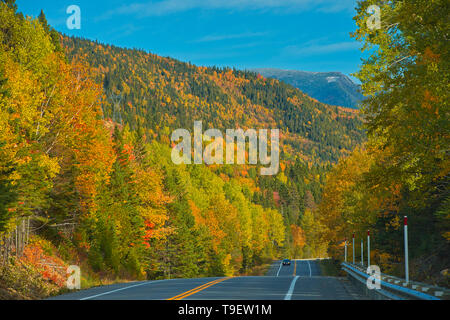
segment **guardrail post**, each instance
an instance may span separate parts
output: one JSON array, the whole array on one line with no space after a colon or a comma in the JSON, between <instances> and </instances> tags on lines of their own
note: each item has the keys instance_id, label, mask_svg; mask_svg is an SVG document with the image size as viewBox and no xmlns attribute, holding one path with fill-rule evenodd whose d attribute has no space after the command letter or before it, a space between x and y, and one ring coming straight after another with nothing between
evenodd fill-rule
<instances>
[{"instance_id":1,"label":"guardrail post","mask_svg":"<svg viewBox=\"0 0 450 320\"><path fill-rule=\"evenodd\" d=\"M355 264L355 234L353 233L352 245L353 257L353 264Z\"/></svg>"},{"instance_id":2,"label":"guardrail post","mask_svg":"<svg viewBox=\"0 0 450 320\"><path fill-rule=\"evenodd\" d=\"M364 266L364 263L363 262L364 260L363 255L364 257L363 252L363 241L361 238L361 266Z\"/></svg>"},{"instance_id":3,"label":"guardrail post","mask_svg":"<svg viewBox=\"0 0 450 320\"><path fill-rule=\"evenodd\" d=\"M408 233L407 216L404 216L404 241L405 259L405 277L406 283L409 283L409 268L408 245Z\"/></svg>"},{"instance_id":4,"label":"guardrail post","mask_svg":"<svg viewBox=\"0 0 450 320\"><path fill-rule=\"evenodd\" d=\"M368 267L370 267L370 230L368 230L367 235L367 239L368 255Z\"/></svg>"}]
</instances>

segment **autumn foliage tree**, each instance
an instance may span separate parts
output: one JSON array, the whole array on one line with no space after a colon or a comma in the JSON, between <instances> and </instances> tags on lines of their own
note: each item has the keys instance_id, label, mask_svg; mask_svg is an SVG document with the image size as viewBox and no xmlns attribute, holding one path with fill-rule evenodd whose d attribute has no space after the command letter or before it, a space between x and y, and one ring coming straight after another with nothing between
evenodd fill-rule
<instances>
[{"instance_id":1,"label":"autumn foliage tree","mask_svg":"<svg viewBox=\"0 0 450 320\"><path fill-rule=\"evenodd\" d=\"M449 168L449 110L448 105L449 67L448 24L447 20L448 3L444 1L379 1L366 0L358 2L356 20L358 28L352 35L364 44L363 51L367 51L369 55L356 75L360 79L365 97L363 112L368 132L368 142L363 149L356 149L347 159L341 159L328 175L319 209L322 221L326 227L322 235L330 242L330 252L333 256L342 258L342 242L354 232L362 239L370 227L373 238L373 261L381 266L385 272L395 272L401 275L403 271L397 267L403 261L401 221L405 214L409 217L411 255L413 262L412 277L423 280L430 276L423 271L421 264L426 259L433 261L433 273L437 274L448 266L449 235L448 230L450 226L448 200ZM372 5L379 5L381 10L381 28L371 28L367 20L371 14L367 9Z\"/></svg>"}]
</instances>

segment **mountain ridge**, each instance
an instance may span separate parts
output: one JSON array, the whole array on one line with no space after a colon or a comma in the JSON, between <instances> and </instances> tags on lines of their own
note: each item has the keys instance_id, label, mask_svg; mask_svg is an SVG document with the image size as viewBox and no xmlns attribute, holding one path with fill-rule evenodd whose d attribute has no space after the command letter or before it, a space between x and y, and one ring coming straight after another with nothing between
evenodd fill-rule
<instances>
[{"instance_id":1,"label":"mountain ridge","mask_svg":"<svg viewBox=\"0 0 450 320\"><path fill-rule=\"evenodd\" d=\"M295 70L271 68L257 68L249 70L259 73L265 77L274 78L287 83L299 89L314 98L323 103L331 105L335 105L354 109L358 109L358 104L364 98L360 91L360 86L356 84L347 76L340 72L316 72Z\"/></svg>"}]
</instances>

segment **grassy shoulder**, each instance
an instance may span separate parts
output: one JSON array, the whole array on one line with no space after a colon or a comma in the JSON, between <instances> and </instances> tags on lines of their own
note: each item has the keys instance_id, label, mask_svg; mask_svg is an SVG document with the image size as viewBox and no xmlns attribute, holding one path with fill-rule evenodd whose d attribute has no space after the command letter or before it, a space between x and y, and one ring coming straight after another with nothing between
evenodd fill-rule
<instances>
[{"instance_id":1,"label":"grassy shoulder","mask_svg":"<svg viewBox=\"0 0 450 320\"><path fill-rule=\"evenodd\" d=\"M322 276L327 276L340 277L345 276L345 273L341 270L340 261L338 260L332 259L328 259L326 260L318 260L318 263L320 267Z\"/></svg>"},{"instance_id":2,"label":"grassy shoulder","mask_svg":"<svg viewBox=\"0 0 450 320\"><path fill-rule=\"evenodd\" d=\"M23 260L23 259L14 258L7 264L0 268L0 300L38 300L67 293L74 291L67 289L65 281L61 281L56 273L50 273ZM82 290L94 287L108 285L118 283L125 283L133 280L100 276L99 274L91 273L84 273L81 278L81 286ZM63 273L60 274L62 279Z\"/></svg>"},{"instance_id":3,"label":"grassy shoulder","mask_svg":"<svg viewBox=\"0 0 450 320\"><path fill-rule=\"evenodd\" d=\"M273 262L273 260L271 259L264 259L260 264L256 265L249 269L245 272L242 272L238 275L243 276L262 276L266 275L269 269Z\"/></svg>"}]
</instances>

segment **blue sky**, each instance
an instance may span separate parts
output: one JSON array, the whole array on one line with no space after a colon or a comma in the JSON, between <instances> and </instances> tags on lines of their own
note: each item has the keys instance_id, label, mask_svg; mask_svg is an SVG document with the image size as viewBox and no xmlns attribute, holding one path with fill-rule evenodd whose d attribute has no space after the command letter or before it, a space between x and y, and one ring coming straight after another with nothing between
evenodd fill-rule
<instances>
[{"instance_id":1,"label":"blue sky","mask_svg":"<svg viewBox=\"0 0 450 320\"><path fill-rule=\"evenodd\" d=\"M57 30L69 35L74 35L124 47L139 48L159 55L172 57L199 65L211 65L235 67L241 69L264 67L322 72L327 71L339 71L348 75L358 70L361 54L359 50L360 44L350 37L349 33L355 29L353 18L356 0L147 0L133 0L129 1L107 0L16 0L20 11L27 15L37 16L42 8L50 24ZM69 30L66 26L66 21L69 16L65 11L69 5L78 5L81 10L81 30Z\"/></svg>"}]
</instances>

